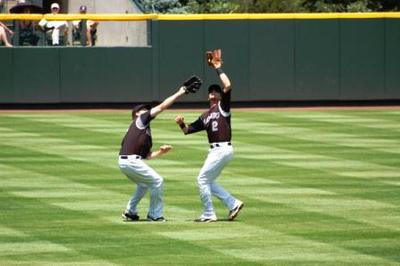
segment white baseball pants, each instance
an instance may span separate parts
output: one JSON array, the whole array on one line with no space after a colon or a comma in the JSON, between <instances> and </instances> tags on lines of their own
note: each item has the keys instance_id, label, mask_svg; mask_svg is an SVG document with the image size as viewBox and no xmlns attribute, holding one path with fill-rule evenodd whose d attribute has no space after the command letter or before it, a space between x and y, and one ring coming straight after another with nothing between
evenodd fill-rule
<instances>
[{"instance_id":1,"label":"white baseball pants","mask_svg":"<svg viewBox=\"0 0 400 266\"><path fill-rule=\"evenodd\" d=\"M235 206L236 199L220 185L215 182L217 178L220 174L225 166L233 159L233 149L231 145L227 145L227 143L219 143L221 147L210 148L208 155L205 161L203 166L200 171L198 178L198 184L200 192L200 196L203 206L203 212L202 217L211 217L215 216L215 213L212 201L212 195L216 196L216 197L222 201L229 210L232 210Z\"/></svg>"},{"instance_id":2,"label":"white baseball pants","mask_svg":"<svg viewBox=\"0 0 400 266\"><path fill-rule=\"evenodd\" d=\"M137 214L137 206L140 201L144 196L149 188L150 190L150 205L148 215L154 218L163 217L163 179L157 172L147 165L144 161L140 159L135 155L129 155L127 159L119 158L119 166L121 171L132 181L137 184L137 188L131 199L129 201L127 205L126 210L133 214Z\"/></svg>"}]
</instances>

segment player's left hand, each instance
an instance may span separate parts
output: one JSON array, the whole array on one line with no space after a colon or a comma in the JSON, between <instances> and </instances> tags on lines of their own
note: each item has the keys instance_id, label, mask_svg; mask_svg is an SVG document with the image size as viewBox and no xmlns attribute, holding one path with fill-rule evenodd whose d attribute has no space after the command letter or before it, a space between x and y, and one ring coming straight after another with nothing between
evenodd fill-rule
<instances>
[{"instance_id":1,"label":"player's left hand","mask_svg":"<svg viewBox=\"0 0 400 266\"><path fill-rule=\"evenodd\" d=\"M161 154L164 154L168 152L172 149L172 146L170 145L162 145L161 147L160 145L160 150Z\"/></svg>"}]
</instances>

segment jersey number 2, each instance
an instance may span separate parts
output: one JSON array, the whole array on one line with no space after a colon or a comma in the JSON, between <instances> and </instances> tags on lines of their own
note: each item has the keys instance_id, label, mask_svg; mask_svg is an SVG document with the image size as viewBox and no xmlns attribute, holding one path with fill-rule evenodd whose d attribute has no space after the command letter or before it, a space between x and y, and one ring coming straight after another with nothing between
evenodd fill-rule
<instances>
[{"instance_id":1,"label":"jersey number 2","mask_svg":"<svg viewBox=\"0 0 400 266\"><path fill-rule=\"evenodd\" d=\"M218 122L217 121L213 121L212 124L212 131L214 132L218 131Z\"/></svg>"}]
</instances>

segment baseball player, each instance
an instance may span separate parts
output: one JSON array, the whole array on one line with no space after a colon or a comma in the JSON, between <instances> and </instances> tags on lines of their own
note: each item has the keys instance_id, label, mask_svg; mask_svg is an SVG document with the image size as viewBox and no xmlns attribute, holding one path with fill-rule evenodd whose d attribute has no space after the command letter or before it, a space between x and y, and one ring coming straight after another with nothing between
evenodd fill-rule
<instances>
[{"instance_id":1,"label":"baseball player","mask_svg":"<svg viewBox=\"0 0 400 266\"><path fill-rule=\"evenodd\" d=\"M234 220L245 204L234 197L215 181L220 174L227 163L233 159L233 150L231 140L231 115L230 111L231 83L228 77L222 69L221 50L219 49L212 52L207 52L207 60L209 65L215 69L219 78L223 85L223 89L217 84L211 85L208 89L208 100L210 105L210 109L202 114L197 120L186 126L183 116L178 115L175 120L182 130L185 135L195 133L204 130L207 132L210 147L208 155L198 176L198 183L200 195L203 207L203 213L195 222L213 222L217 220L212 201L212 194L220 199L225 205L229 209L228 220Z\"/></svg>"},{"instance_id":2,"label":"baseball player","mask_svg":"<svg viewBox=\"0 0 400 266\"><path fill-rule=\"evenodd\" d=\"M121 171L132 181L137 185L136 191L128 203L125 211L123 212L122 217L125 221L139 221L137 205L144 196L148 189L150 189L150 205L147 217L147 221L157 221L161 222L165 221L163 214L163 178L154 170L145 163L144 159L153 159L170 151L173 147L169 145L162 145L158 151L151 151L152 147L152 138L151 134L150 123L155 117L174 103L179 97L190 92L195 94L201 85L201 81L198 77L193 76L180 87L177 92L167 98L160 104L153 108L149 105L142 104L135 107L132 112L132 122L125 135L122 141L119 156L119 166Z\"/></svg>"}]
</instances>

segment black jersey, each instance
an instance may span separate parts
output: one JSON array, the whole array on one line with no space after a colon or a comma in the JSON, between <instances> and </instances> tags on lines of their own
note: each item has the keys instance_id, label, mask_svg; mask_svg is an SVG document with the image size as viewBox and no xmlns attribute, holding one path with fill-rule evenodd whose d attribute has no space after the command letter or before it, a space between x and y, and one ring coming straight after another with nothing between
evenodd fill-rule
<instances>
[{"instance_id":1,"label":"black jersey","mask_svg":"<svg viewBox=\"0 0 400 266\"><path fill-rule=\"evenodd\" d=\"M208 139L209 143L222 142L226 142L231 141L231 123L230 102L231 94L229 90L227 93L221 92L221 100L216 104L210 107L210 109L202 114L195 122L189 124L188 129L188 134L197 132L203 130L207 130Z\"/></svg>"},{"instance_id":2,"label":"black jersey","mask_svg":"<svg viewBox=\"0 0 400 266\"><path fill-rule=\"evenodd\" d=\"M150 110L141 115L136 118L131 124L121 143L121 147L119 155L130 155L134 154L139 155L145 159L151 150L152 146L152 139L150 126L150 122L153 118L150 114Z\"/></svg>"}]
</instances>

